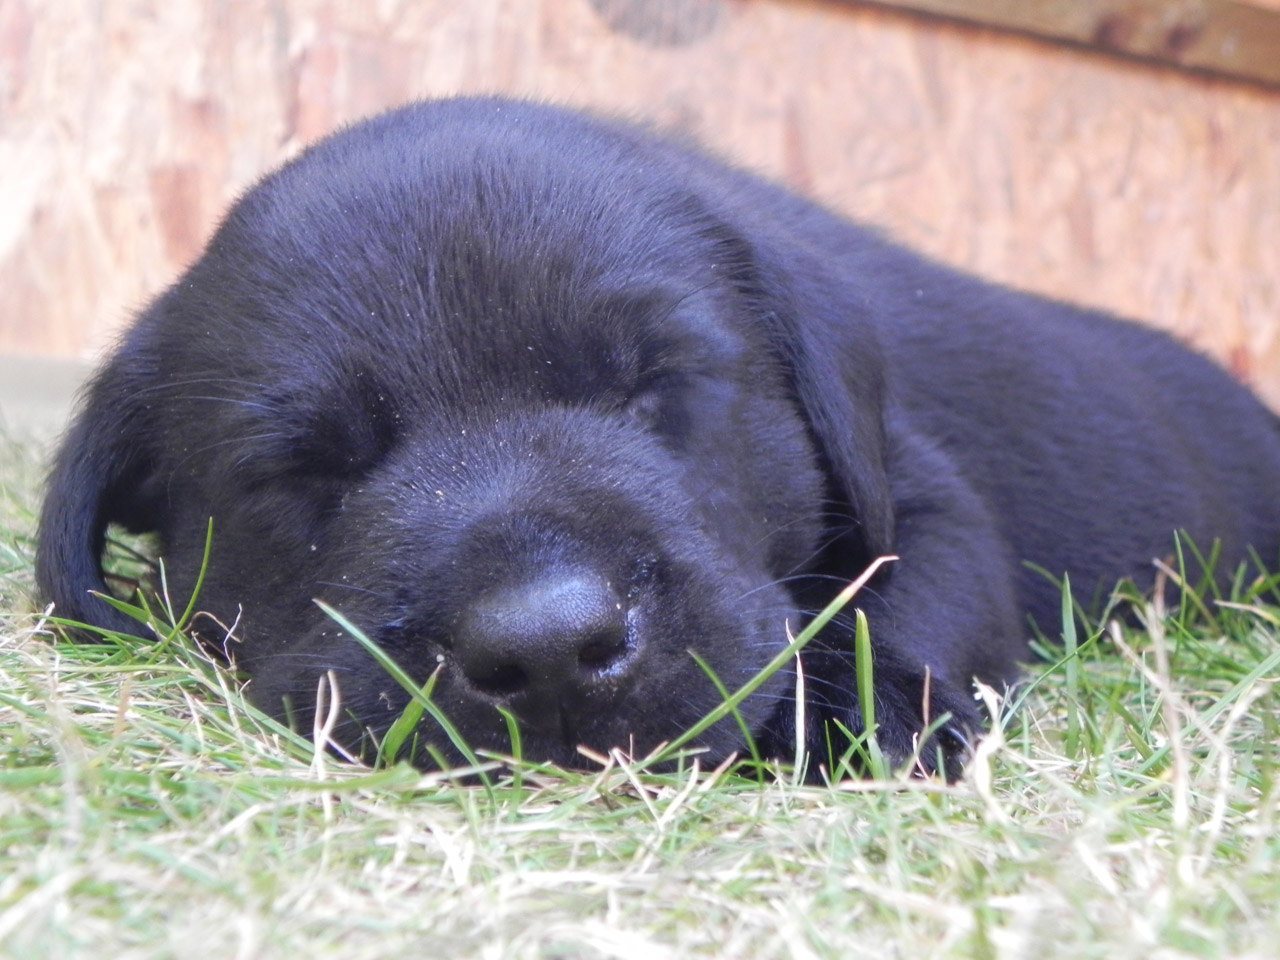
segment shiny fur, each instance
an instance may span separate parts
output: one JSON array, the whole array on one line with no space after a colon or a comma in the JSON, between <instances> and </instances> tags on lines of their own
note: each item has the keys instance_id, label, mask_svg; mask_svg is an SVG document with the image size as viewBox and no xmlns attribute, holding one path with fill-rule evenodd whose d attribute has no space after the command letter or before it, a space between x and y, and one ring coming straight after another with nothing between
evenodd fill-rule
<instances>
[{"instance_id":1,"label":"shiny fur","mask_svg":"<svg viewBox=\"0 0 1280 960\"><path fill-rule=\"evenodd\" d=\"M546 107L490 98L411 105L335 134L264 180L234 206L199 261L143 313L88 389L53 470L39 535L38 582L61 615L123 631L138 628L98 599L106 525L158 533L173 594L194 585L210 516L216 533L196 631L246 670L262 707L306 719L320 674L335 671L346 716L338 735L357 750L384 731L406 702L397 685L312 602L321 597L359 625L420 682L438 670L434 699L475 748L510 749L498 705L519 717L526 756L582 764L577 748L645 750L678 734L721 700L691 650L732 690L759 671L811 614L880 554L900 555L857 601L871 617L880 743L901 760L928 719L952 716L937 742L954 776L970 733L981 726L970 683L1014 680L1034 621L1056 634L1060 597L1024 560L1071 578L1086 599L1128 574L1145 583L1181 528L1205 547L1218 537L1225 571L1256 547L1272 563L1280 545L1280 433L1276 419L1228 375L1166 336L1099 314L983 283L920 258L779 188L642 129ZM834 726L861 729L847 616L806 651L808 743L822 761ZM767 754L788 755L794 741L793 674L783 670L744 703L740 713ZM699 738L713 763L744 745L732 717ZM458 759L429 718L418 739Z\"/></svg>"}]
</instances>

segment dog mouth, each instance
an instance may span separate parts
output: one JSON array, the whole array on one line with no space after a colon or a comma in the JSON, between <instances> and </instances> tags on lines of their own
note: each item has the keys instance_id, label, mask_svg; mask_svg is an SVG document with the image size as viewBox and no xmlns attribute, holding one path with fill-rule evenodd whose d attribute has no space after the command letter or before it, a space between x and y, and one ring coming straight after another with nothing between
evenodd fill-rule
<instances>
[{"instance_id":1,"label":"dog mouth","mask_svg":"<svg viewBox=\"0 0 1280 960\"><path fill-rule=\"evenodd\" d=\"M630 626L621 639L613 633L583 642L558 638L559 643L577 651L570 657L543 661L556 673L543 670L535 658L520 666L506 658L481 673L474 663L464 668L455 649L446 649L436 662L435 681L428 693L437 710L421 717L403 747L414 754L400 757L422 767L436 768L442 755L451 763L464 762L469 750L479 756L510 756L536 763L550 762L569 769L592 769L619 749L629 758L642 759L681 735L721 702L713 685L688 652L667 662L664 639L642 635L643 612L633 608L624 619ZM371 716L367 698L356 696L347 714L355 724L345 730L363 742L362 754L378 746L409 704L409 694L385 694L381 707ZM736 735L730 744L724 723L690 747L706 748L719 759L743 745Z\"/></svg>"},{"instance_id":2,"label":"dog mouth","mask_svg":"<svg viewBox=\"0 0 1280 960\"><path fill-rule=\"evenodd\" d=\"M613 644L609 643L598 652L589 648L583 652L573 676L534 677L520 667L504 666L482 678L467 676L464 681L468 689L479 699L492 703L495 710L508 713L517 724L522 735L559 742L570 748L576 747L602 717L616 711L632 690L628 678L634 653L624 653L621 660L616 656ZM590 658L600 656L599 667Z\"/></svg>"}]
</instances>

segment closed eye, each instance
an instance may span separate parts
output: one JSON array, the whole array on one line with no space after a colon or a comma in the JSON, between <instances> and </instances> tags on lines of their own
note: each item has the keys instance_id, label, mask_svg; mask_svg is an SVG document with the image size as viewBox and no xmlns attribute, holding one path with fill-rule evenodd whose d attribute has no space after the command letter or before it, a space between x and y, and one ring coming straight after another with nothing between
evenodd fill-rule
<instances>
[{"instance_id":1,"label":"closed eye","mask_svg":"<svg viewBox=\"0 0 1280 960\"><path fill-rule=\"evenodd\" d=\"M660 431L665 407L669 405L661 389L651 387L632 394L627 400L624 408L628 418L646 429Z\"/></svg>"},{"instance_id":2,"label":"closed eye","mask_svg":"<svg viewBox=\"0 0 1280 960\"><path fill-rule=\"evenodd\" d=\"M294 385L269 398L269 405L275 411L269 415L281 430L280 439L264 452L262 468L270 473L322 480L349 481L365 476L383 460L398 441L401 427L400 417L390 392L380 388L373 375L333 375L329 383Z\"/></svg>"},{"instance_id":3,"label":"closed eye","mask_svg":"<svg viewBox=\"0 0 1280 960\"><path fill-rule=\"evenodd\" d=\"M671 372L652 377L628 397L624 409L630 420L672 445L680 445L689 433L689 393L691 385L686 378Z\"/></svg>"}]
</instances>

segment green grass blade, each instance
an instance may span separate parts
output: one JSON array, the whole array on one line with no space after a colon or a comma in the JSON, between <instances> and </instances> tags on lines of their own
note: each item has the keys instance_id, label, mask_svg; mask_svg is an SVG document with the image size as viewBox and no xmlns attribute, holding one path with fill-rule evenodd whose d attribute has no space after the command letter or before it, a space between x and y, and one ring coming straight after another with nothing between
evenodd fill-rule
<instances>
[{"instance_id":1,"label":"green grass blade","mask_svg":"<svg viewBox=\"0 0 1280 960\"><path fill-rule=\"evenodd\" d=\"M395 763L407 738L413 734L425 710L421 702L416 698L412 698L384 735L378 749L374 767L390 766ZM406 759L412 762L413 757L409 755Z\"/></svg>"},{"instance_id":2,"label":"green grass blade","mask_svg":"<svg viewBox=\"0 0 1280 960\"><path fill-rule=\"evenodd\" d=\"M1078 639L1069 577L1064 575L1062 583L1061 615L1064 651L1063 662L1065 668L1067 724L1065 751L1070 758L1078 758L1081 740L1080 695L1080 664Z\"/></svg>"},{"instance_id":3,"label":"green grass blade","mask_svg":"<svg viewBox=\"0 0 1280 960\"><path fill-rule=\"evenodd\" d=\"M518 797L523 791L523 774L524 762L521 733L518 720L514 714L503 706L497 706L498 711L505 722L511 747L511 754L514 761L512 768L512 789L513 795Z\"/></svg>"},{"instance_id":4,"label":"green grass blade","mask_svg":"<svg viewBox=\"0 0 1280 960\"><path fill-rule=\"evenodd\" d=\"M211 555L214 522L211 516L208 521L206 536L202 559L197 578L187 605L181 617L176 620L174 624L175 630L180 631L188 624L193 613L204 582Z\"/></svg>"},{"instance_id":5,"label":"green grass blade","mask_svg":"<svg viewBox=\"0 0 1280 960\"><path fill-rule=\"evenodd\" d=\"M651 759L655 762L662 762L717 722L727 716L802 650L835 615L840 612L883 564L898 558L887 555L874 561L858 579L846 587L789 643L759 672L687 730L669 743Z\"/></svg>"},{"instance_id":6,"label":"green grass blade","mask_svg":"<svg viewBox=\"0 0 1280 960\"><path fill-rule=\"evenodd\" d=\"M759 777L763 777L763 763L753 736L744 718L735 706L731 712L741 731L756 768ZM691 656L716 688L723 701L727 701L731 698L729 692L711 666L696 652L690 651Z\"/></svg>"},{"instance_id":7,"label":"green grass blade","mask_svg":"<svg viewBox=\"0 0 1280 960\"><path fill-rule=\"evenodd\" d=\"M857 609L855 632L855 662L856 684L862 723L865 733L865 745L870 775L876 779L885 779L888 775L888 764L879 746L876 736L877 723L874 678L874 666L868 621L863 611Z\"/></svg>"},{"instance_id":8,"label":"green grass blade","mask_svg":"<svg viewBox=\"0 0 1280 960\"><path fill-rule=\"evenodd\" d=\"M400 687L430 715L470 766L475 768L477 775L492 798L496 799L491 781L481 762L445 714L423 692L433 684L433 678L429 678L424 687L420 688L399 665L360 629L334 608L320 600L314 600L316 604L336 623L363 647ZM439 759L438 754L432 754Z\"/></svg>"}]
</instances>

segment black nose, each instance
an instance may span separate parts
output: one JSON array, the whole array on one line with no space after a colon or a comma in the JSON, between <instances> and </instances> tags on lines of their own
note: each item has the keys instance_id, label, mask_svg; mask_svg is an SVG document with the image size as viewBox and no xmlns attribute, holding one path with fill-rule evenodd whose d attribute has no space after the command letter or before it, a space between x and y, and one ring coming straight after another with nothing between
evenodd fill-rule
<instances>
[{"instance_id":1,"label":"black nose","mask_svg":"<svg viewBox=\"0 0 1280 960\"><path fill-rule=\"evenodd\" d=\"M565 710L573 711L585 700L611 696L620 689L636 653L634 640L628 634L627 607L608 581L592 574L575 571L557 574L489 593L464 614L454 635L454 656L473 687L489 696L509 702L521 719L537 726L563 727Z\"/></svg>"}]
</instances>

